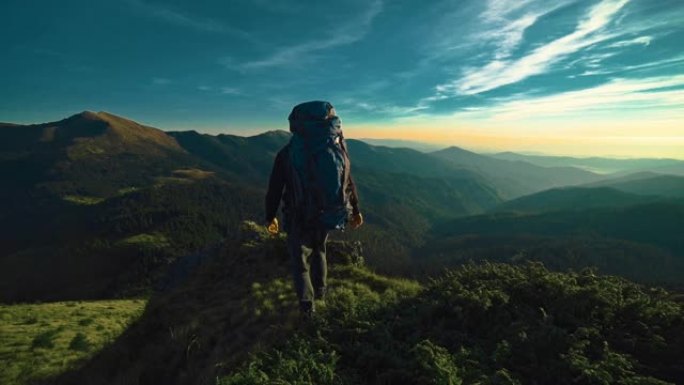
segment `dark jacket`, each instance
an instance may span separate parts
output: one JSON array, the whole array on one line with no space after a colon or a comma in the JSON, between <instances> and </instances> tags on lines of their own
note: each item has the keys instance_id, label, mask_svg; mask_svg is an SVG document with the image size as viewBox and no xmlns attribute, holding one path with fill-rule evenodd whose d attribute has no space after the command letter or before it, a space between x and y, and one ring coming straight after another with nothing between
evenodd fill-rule
<instances>
[{"instance_id":1,"label":"dark jacket","mask_svg":"<svg viewBox=\"0 0 684 385\"><path fill-rule=\"evenodd\" d=\"M283 210L286 216L291 208L288 203L288 192L291 188L288 176L289 164L289 145L285 145L277 154L270 177L268 189L265 201L266 223L270 223L276 216L282 199L285 204ZM347 192L350 198L350 203L352 207L352 213L355 215L359 213L359 205L357 191L351 174L349 174L349 179L347 187Z\"/></svg>"}]
</instances>

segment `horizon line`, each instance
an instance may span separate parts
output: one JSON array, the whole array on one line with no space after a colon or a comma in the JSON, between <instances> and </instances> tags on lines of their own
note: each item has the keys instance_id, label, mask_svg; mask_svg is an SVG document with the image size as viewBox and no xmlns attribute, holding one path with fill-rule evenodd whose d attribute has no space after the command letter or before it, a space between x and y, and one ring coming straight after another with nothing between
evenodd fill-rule
<instances>
[{"instance_id":1,"label":"horizon line","mask_svg":"<svg viewBox=\"0 0 684 385\"><path fill-rule=\"evenodd\" d=\"M591 154L572 152L549 152L536 149L515 148L496 146L474 146L461 143L447 138L443 141L431 140L422 140L415 138L399 136L394 137L388 136L353 135L344 135L348 139L353 139L363 141L392 141L412 143L434 147L436 151L452 147L456 147L483 155L493 155L503 153L511 153L526 156L567 157L581 159L602 158L620 160L667 160L684 161L684 154L680 157L670 155L666 156L653 156L613 154L606 152L598 152ZM42 122L28 122L24 119L14 122L0 120L1 124L34 125L53 123L84 113L105 113L129 120L142 125L158 129L165 132L194 131L203 134L216 136L221 134L248 137L263 135L269 132L278 131L289 133L289 129L276 127L259 129L251 128L232 128L195 127L179 128L161 128L165 124L147 123L125 116L103 110L97 111L86 109L75 113L61 114L62 117L56 120L49 120ZM390 146L379 144L384 147L417 149L410 146ZM351 130L347 129L347 132L356 130L352 124Z\"/></svg>"}]
</instances>

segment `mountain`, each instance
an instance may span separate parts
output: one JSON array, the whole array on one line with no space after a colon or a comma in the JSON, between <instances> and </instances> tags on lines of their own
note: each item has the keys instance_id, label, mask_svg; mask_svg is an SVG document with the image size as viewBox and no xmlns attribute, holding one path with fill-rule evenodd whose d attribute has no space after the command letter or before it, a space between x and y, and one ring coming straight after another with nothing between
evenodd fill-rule
<instances>
[{"instance_id":1,"label":"mountain","mask_svg":"<svg viewBox=\"0 0 684 385\"><path fill-rule=\"evenodd\" d=\"M104 112L84 112L57 122L34 125L3 124L0 129L0 175L7 184L0 201L0 276L2 300L50 300L112 297L145 292L172 262L230 236L242 219L260 219L263 215L263 196L276 152L290 139L290 133L283 131L273 131L249 137L201 134L195 131L167 132ZM484 212L502 202L499 193L487 180L472 171L456 169L433 157L414 150L376 147L350 139L349 147L353 164L353 174L359 187L362 208L367 224L360 231L336 236L346 239L364 241L368 263L390 270L404 266L411 248L420 243L434 222Z\"/></svg>"},{"instance_id":2,"label":"mountain","mask_svg":"<svg viewBox=\"0 0 684 385\"><path fill-rule=\"evenodd\" d=\"M661 174L650 172L640 172L616 178L613 178L587 185L587 187L596 187L603 186L608 187L628 193L634 194L666 197L679 198L684 198L684 176Z\"/></svg>"},{"instance_id":3,"label":"mountain","mask_svg":"<svg viewBox=\"0 0 684 385\"><path fill-rule=\"evenodd\" d=\"M262 183L271 171L272 162L277 152L289 141L290 133L283 131L272 131L249 137L244 137L223 134L217 135L200 134L195 131L185 131L181 132L169 132L168 134L177 141L184 150L201 160L210 164L214 167L223 170L240 179L246 179L255 183Z\"/></svg>"},{"instance_id":4,"label":"mountain","mask_svg":"<svg viewBox=\"0 0 684 385\"><path fill-rule=\"evenodd\" d=\"M262 220L264 191L275 154L290 138L288 131L273 131L249 137L201 134L195 131L167 132L109 114L85 112L57 122L38 125L3 125L0 171L9 188L3 189L0 216L4 227L0 233L0 278L3 300L103 298L144 293L160 279L171 264L233 235L243 219ZM503 204L503 198L544 187L599 178L593 174L570 168L544 168L527 163L500 160L454 148L427 154L412 149L375 146L356 140L347 141L366 223L359 231L333 234L338 239L363 242L368 264L381 273L414 275L416 268L415 251L426 245L440 245L443 238L472 234L483 237L524 233L544 237L567 237L577 233L597 235L597 244L606 244L612 238L638 246L615 246L621 250L649 256L646 244L659 249L649 254L657 257L669 253L679 256L676 231L679 225L670 215L679 211L677 203L605 188L551 190ZM617 227L631 222L638 231L617 231ZM509 219L496 212L502 209L519 211ZM644 214L630 209L653 204ZM424 252L424 256L438 255L442 250Z\"/></svg>"},{"instance_id":5,"label":"mountain","mask_svg":"<svg viewBox=\"0 0 684 385\"><path fill-rule=\"evenodd\" d=\"M684 174L684 161L673 159L619 159L596 157L579 158L575 157L559 156L525 155L512 152L501 152L503 153L491 154L491 156L499 159L515 161L524 161L545 167L572 167L581 168L593 172L602 174L617 173L631 173L645 171L676 174Z\"/></svg>"},{"instance_id":6,"label":"mountain","mask_svg":"<svg viewBox=\"0 0 684 385\"><path fill-rule=\"evenodd\" d=\"M448 163L453 167L463 168L482 174L500 190L505 198L509 199L556 187L583 184L599 180L601 176L587 171L571 167L541 167L528 162L517 160L513 161L499 159L492 157L478 154L456 147L451 147L429 154L434 157Z\"/></svg>"},{"instance_id":7,"label":"mountain","mask_svg":"<svg viewBox=\"0 0 684 385\"><path fill-rule=\"evenodd\" d=\"M614 238L655 245L669 250L684 257L684 241L678 230L684 227L684 201L663 201L626 206L594 208L583 210L569 210L529 214L509 213L496 213L475 216L454 220L435 229L438 234L535 234L544 235L593 234Z\"/></svg>"},{"instance_id":8,"label":"mountain","mask_svg":"<svg viewBox=\"0 0 684 385\"><path fill-rule=\"evenodd\" d=\"M418 151L406 148L392 148L370 145L361 141L351 139L347 141L352 163L353 174L361 196L361 205L368 225L354 233L354 238L363 240L369 257L381 270L390 269L394 270L413 245L419 244L433 221L484 212L501 202L500 194L487 180L475 172L452 167L440 160ZM252 183L265 187L276 152L286 144L291 133L283 131L272 131L250 137L227 135L215 136L190 132L169 132L186 151L214 167L224 170L238 180ZM392 258L388 253L392 249Z\"/></svg>"},{"instance_id":9,"label":"mountain","mask_svg":"<svg viewBox=\"0 0 684 385\"><path fill-rule=\"evenodd\" d=\"M270 236L262 225L264 190L274 155L290 136L286 131L274 131L250 137L162 131L106 113L85 112L62 121L40 125L0 125L0 174L4 179L0 212L0 310L13 333L0 358L0 383L22 378L39 383L238 384L300 383L333 384L393 383L574 384L676 384L684 375L684 310L680 296L649 284L680 287L684 281L684 202L676 196L678 179L654 180L659 175L641 175L610 182L637 190L637 181L650 180L660 194L652 195L647 191L625 192L612 187L569 187L539 192L505 203L502 198L557 184L598 181L599 176L572 168L549 168L491 158L455 148L430 154L404 148L390 148L349 140L349 150L367 224L357 231L333 234L329 243L329 292L312 320L299 320L284 235ZM18 314L10 304L18 302L142 297L150 299L142 315L116 338L102 322L118 311L113 305L99 305L103 317L89 317L77 300L58 307L62 313ZM52 343L65 349L51 351L52 357L68 350L91 349L87 359L65 366L56 378L33 378ZM88 343L89 333L98 333L91 342L109 340L105 347ZM68 310L73 327L62 327ZM24 360L21 365L2 365L6 360Z\"/></svg>"},{"instance_id":10,"label":"mountain","mask_svg":"<svg viewBox=\"0 0 684 385\"><path fill-rule=\"evenodd\" d=\"M548 190L507 201L497 206L494 210L530 213L537 213L559 211L575 211L596 208L625 207L642 203L662 201L662 198L651 196L645 196L624 192L612 187L565 187Z\"/></svg>"},{"instance_id":11,"label":"mountain","mask_svg":"<svg viewBox=\"0 0 684 385\"><path fill-rule=\"evenodd\" d=\"M185 150L171 137L164 132L105 112L94 113L86 111L57 122L33 125L0 125L0 177L11 182L3 197L7 199L17 199L24 195L26 188L57 195L72 195L105 197L116 195L120 189L154 183L154 177L167 174L174 169L194 163Z\"/></svg>"},{"instance_id":12,"label":"mountain","mask_svg":"<svg viewBox=\"0 0 684 385\"><path fill-rule=\"evenodd\" d=\"M587 266L598 266L603 273L622 275L643 282L673 285L679 285L684 279L684 242L680 229L684 227L684 200L660 200L650 202L622 205L625 201L613 206L605 204L601 207L587 206L561 210L552 207L549 211L539 211L544 204L534 206L530 212L496 212L447 221L434 227L428 236L424 246L414 250L414 258L417 265L416 272L437 271L441 268L460 265L469 261L490 261L518 263L528 260L541 261L547 266L563 270L568 268L581 269ZM543 197L562 198L568 194L553 192L537 194ZM606 197L609 201L615 192L607 191ZM630 201L633 197L627 195L616 195ZM592 188L581 193L592 192Z\"/></svg>"},{"instance_id":13,"label":"mountain","mask_svg":"<svg viewBox=\"0 0 684 385\"><path fill-rule=\"evenodd\" d=\"M351 158L352 156L353 167L358 166L365 169L376 171L407 174L419 177L452 177L473 178L478 179L484 182L485 180L481 175L462 167L454 166L443 160L433 156L408 148L394 148L382 146L373 146L361 141L351 139L347 141Z\"/></svg>"},{"instance_id":14,"label":"mountain","mask_svg":"<svg viewBox=\"0 0 684 385\"><path fill-rule=\"evenodd\" d=\"M404 140L392 139L376 139L360 138L359 140L365 143L376 146L380 146L396 148L408 148L423 152L431 152L439 150L444 148L445 146L423 142L417 141Z\"/></svg>"},{"instance_id":15,"label":"mountain","mask_svg":"<svg viewBox=\"0 0 684 385\"><path fill-rule=\"evenodd\" d=\"M182 152L178 144L161 130L139 124L135 122L106 112L96 112L85 111L56 122L31 125L23 125L0 123L0 134L3 140L0 149L3 153L14 152L19 153L44 149L66 148L69 156L76 158L88 154L127 152L161 154L175 151Z\"/></svg>"}]
</instances>

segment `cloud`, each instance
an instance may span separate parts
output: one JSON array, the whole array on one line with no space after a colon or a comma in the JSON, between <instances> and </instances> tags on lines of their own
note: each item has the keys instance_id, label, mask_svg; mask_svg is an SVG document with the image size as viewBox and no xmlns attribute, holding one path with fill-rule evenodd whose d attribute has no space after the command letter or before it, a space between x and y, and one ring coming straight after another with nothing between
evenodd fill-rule
<instances>
[{"instance_id":1,"label":"cloud","mask_svg":"<svg viewBox=\"0 0 684 385\"><path fill-rule=\"evenodd\" d=\"M330 34L330 35L322 39L313 40L299 44L279 48L272 54L262 59L237 63L231 58L223 59L223 64L230 68L244 71L290 65L311 60L311 55L316 52L335 47L351 44L360 40L367 34L374 19L382 12L383 6L382 0L373 0L365 11L358 17L345 24L338 24Z\"/></svg>"},{"instance_id":2,"label":"cloud","mask_svg":"<svg viewBox=\"0 0 684 385\"><path fill-rule=\"evenodd\" d=\"M534 24L539 16L539 15L529 14L511 23L494 33L492 37L494 38L498 38L500 42L498 49L495 55L495 59L503 59L509 56L512 50L516 48L523 39L523 37L525 30Z\"/></svg>"},{"instance_id":3,"label":"cloud","mask_svg":"<svg viewBox=\"0 0 684 385\"><path fill-rule=\"evenodd\" d=\"M217 87L206 85L200 85L195 88L199 91L206 92L211 92L212 94L233 95L243 95L242 90L236 87L225 86L221 87Z\"/></svg>"},{"instance_id":4,"label":"cloud","mask_svg":"<svg viewBox=\"0 0 684 385\"><path fill-rule=\"evenodd\" d=\"M670 66L680 66L683 61L684 63L684 55L680 55L675 57L641 64L637 65L626 66L622 67L622 71L637 71L647 69L651 69L661 67L659 68L664 68Z\"/></svg>"},{"instance_id":5,"label":"cloud","mask_svg":"<svg viewBox=\"0 0 684 385\"><path fill-rule=\"evenodd\" d=\"M474 41L481 43L484 42L493 42L496 47L494 55L495 59L503 59L509 56L512 51L523 41L524 33L528 28L535 24L538 18L552 11L563 3L559 2L549 8L544 10L528 9L532 0L489 0L484 11L481 13L480 18L486 27L483 32L479 33L474 36Z\"/></svg>"},{"instance_id":6,"label":"cloud","mask_svg":"<svg viewBox=\"0 0 684 385\"><path fill-rule=\"evenodd\" d=\"M124 0L134 8L148 15L177 26L193 29L198 31L215 33L228 34L247 40L253 40L250 34L236 27L230 26L212 19L199 17L182 12L180 10L156 3L147 2L143 0Z\"/></svg>"},{"instance_id":7,"label":"cloud","mask_svg":"<svg viewBox=\"0 0 684 385\"><path fill-rule=\"evenodd\" d=\"M629 40L625 40L614 43L608 46L608 48L620 48L629 46L634 45L641 45L646 46L650 45L650 44L653 39L653 37L649 36L642 36Z\"/></svg>"},{"instance_id":8,"label":"cloud","mask_svg":"<svg viewBox=\"0 0 684 385\"><path fill-rule=\"evenodd\" d=\"M504 121L559 117L568 116L582 116L592 113L604 113L623 114L627 111L638 113L645 111L657 111L663 109L678 109L684 112L684 74L675 76L664 76L639 79L615 79L599 86L573 91L568 91L548 96L528 98L523 95L508 100L503 99L491 106L477 109L474 114L469 112L456 114L462 116L469 114L474 118L490 119Z\"/></svg>"},{"instance_id":9,"label":"cloud","mask_svg":"<svg viewBox=\"0 0 684 385\"><path fill-rule=\"evenodd\" d=\"M384 103L379 103L368 101L361 101L351 98L346 98L348 99L341 100L339 104L341 106L340 111L346 111L351 112L360 111L383 115L389 115L393 117L400 116L404 116L412 114L427 108L428 107L423 105L411 106L403 106Z\"/></svg>"},{"instance_id":10,"label":"cloud","mask_svg":"<svg viewBox=\"0 0 684 385\"><path fill-rule=\"evenodd\" d=\"M579 21L573 32L539 47L523 57L513 60L503 60L500 55L481 68L470 68L463 71L463 76L458 80L438 86L437 91L463 95L471 95L481 93L524 80L528 77L544 73L556 62L583 48L612 37L606 34L596 34L608 25L629 0L603 0L591 9L585 17Z\"/></svg>"},{"instance_id":11,"label":"cloud","mask_svg":"<svg viewBox=\"0 0 684 385\"><path fill-rule=\"evenodd\" d=\"M239 89L235 87L223 87L221 89L220 88L221 94L228 95L241 95L242 93L243 92Z\"/></svg>"},{"instance_id":12,"label":"cloud","mask_svg":"<svg viewBox=\"0 0 684 385\"><path fill-rule=\"evenodd\" d=\"M511 14L524 7L528 6L531 2L531 0L488 0L486 3L486 9L481 13L481 18L486 21L492 21L507 20Z\"/></svg>"}]
</instances>

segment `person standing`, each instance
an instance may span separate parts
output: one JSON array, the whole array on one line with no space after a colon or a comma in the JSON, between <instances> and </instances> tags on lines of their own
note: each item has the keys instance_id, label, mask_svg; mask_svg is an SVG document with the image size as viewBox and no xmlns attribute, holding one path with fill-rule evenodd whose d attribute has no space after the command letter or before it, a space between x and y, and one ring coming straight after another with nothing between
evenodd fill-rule
<instances>
[{"instance_id":1,"label":"person standing","mask_svg":"<svg viewBox=\"0 0 684 385\"><path fill-rule=\"evenodd\" d=\"M341 122L332 105L324 101L312 101L296 105L288 117L292 138L277 154L270 177L265 201L267 230L274 235L280 231L277 215L278 208L283 202L284 229L287 233L287 242L295 288L299 303L300 310L304 316L311 316L315 310L314 299L324 299L326 292L327 264L326 257L326 241L331 230L344 230L347 224L354 230L363 224L363 217L359 209L359 202L355 184L351 175L350 162L341 127Z\"/></svg>"}]
</instances>

